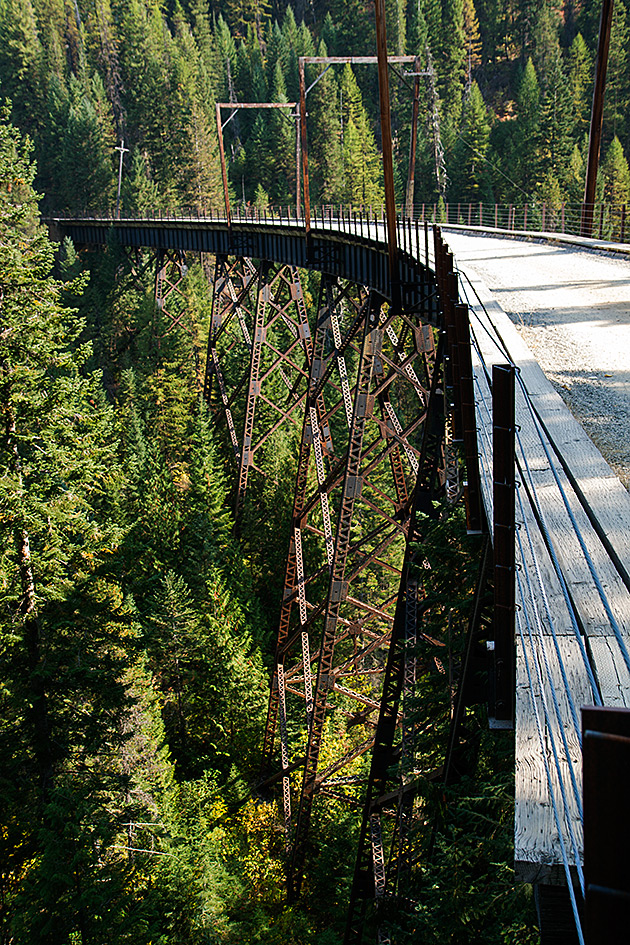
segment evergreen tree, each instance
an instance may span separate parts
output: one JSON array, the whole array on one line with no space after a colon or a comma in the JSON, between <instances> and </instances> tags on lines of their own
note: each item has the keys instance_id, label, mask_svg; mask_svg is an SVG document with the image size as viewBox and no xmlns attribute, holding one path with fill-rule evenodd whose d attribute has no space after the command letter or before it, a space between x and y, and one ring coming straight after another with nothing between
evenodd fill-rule
<instances>
[{"instance_id":1,"label":"evergreen tree","mask_svg":"<svg viewBox=\"0 0 630 945\"><path fill-rule=\"evenodd\" d=\"M100 77L97 75L85 82L71 74L68 89L56 83L50 102L55 112L52 116L56 138L53 142L52 171L58 191L60 205L56 208L82 213L107 213L113 208L115 180L113 150L115 142L112 117Z\"/></svg>"},{"instance_id":2,"label":"evergreen tree","mask_svg":"<svg viewBox=\"0 0 630 945\"><path fill-rule=\"evenodd\" d=\"M619 207L623 204L627 204L630 200L630 172L627 160L624 154L622 146L617 136L615 136L607 151L601 167L601 172L604 179L604 200L615 207Z\"/></svg>"},{"instance_id":3,"label":"evergreen tree","mask_svg":"<svg viewBox=\"0 0 630 945\"><path fill-rule=\"evenodd\" d=\"M572 204L578 204L582 202L584 197L585 181L585 165L579 145L576 143L573 148L570 159L565 184L567 196L567 200Z\"/></svg>"},{"instance_id":4,"label":"evergreen tree","mask_svg":"<svg viewBox=\"0 0 630 945\"><path fill-rule=\"evenodd\" d=\"M543 0L537 15L533 31L533 39L531 53L541 85L546 86L550 72L554 69L560 53L559 41L560 13L559 5L553 0Z\"/></svg>"},{"instance_id":5,"label":"evergreen tree","mask_svg":"<svg viewBox=\"0 0 630 945\"><path fill-rule=\"evenodd\" d=\"M13 101L15 120L26 130L32 131L33 127L41 116L43 73L43 53L34 12L31 0L0 0L0 89L3 96Z\"/></svg>"},{"instance_id":6,"label":"evergreen tree","mask_svg":"<svg viewBox=\"0 0 630 945\"><path fill-rule=\"evenodd\" d=\"M464 100L460 133L454 152L452 180L453 190L458 200L465 202L477 202L488 197L489 175L485 157L488 149L490 129L486 108L478 84L474 81Z\"/></svg>"},{"instance_id":7,"label":"evergreen tree","mask_svg":"<svg viewBox=\"0 0 630 945\"><path fill-rule=\"evenodd\" d=\"M350 65L346 64L342 75L341 86L343 129L342 147L343 151L343 189L344 201L359 206L380 205L383 200L383 192L381 182L381 165L373 136L363 104L360 91Z\"/></svg>"},{"instance_id":8,"label":"evergreen tree","mask_svg":"<svg viewBox=\"0 0 630 945\"><path fill-rule=\"evenodd\" d=\"M475 7L479 20L481 44L481 60L485 63L495 63L500 53L500 49L505 40L504 17L504 11L500 0L477 0Z\"/></svg>"},{"instance_id":9,"label":"evergreen tree","mask_svg":"<svg viewBox=\"0 0 630 945\"><path fill-rule=\"evenodd\" d=\"M555 56L549 65L547 79L541 106L540 132L541 136L541 166L544 174L552 173L562 185L564 181L572 149L571 132L573 125L572 102L569 85L564 71L562 59L558 48Z\"/></svg>"},{"instance_id":10,"label":"evergreen tree","mask_svg":"<svg viewBox=\"0 0 630 945\"><path fill-rule=\"evenodd\" d=\"M477 69L481 62L481 44L478 20L473 0L463 0L464 29L466 40L466 66L467 86L470 87L473 71Z\"/></svg>"},{"instance_id":11,"label":"evergreen tree","mask_svg":"<svg viewBox=\"0 0 630 945\"><path fill-rule=\"evenodd\" d=\"M410 0L407 15L407 53L411 55L424 55L428 36L428 30L421 0Z\"/></svg>"},{"instance_id":12,"label":"evergreen tree","mask_svg":"<svg viewBox=\"0 0 630 945\"><path fill-rule=\"evenodd\" d=\"M592 64L591 57L581 33L578 32L573 41L569 53L569 80L573 102L574 130L575 135L579 139L588 131L590 120L592 73Z\"/></svg>"},{"instance_id":13,"label":"evergreen tree","mask_svg":"<svg viewBox=\"0 0 630 945\"><path fill-rule=\"evenodd\" d=\"M309 112L312 116L309 150L309 169L312 185L312 199L324 203L337 203L341 198L342 186L342 162L340 108L338 85L332 70L329 70L311 92L309 100ZM323 57L327 56L327 50L322 41L316 54Z\"/></svg>"},{"instance_id":14,"label":"evergreen tree","mask_svg":"<svg viewBox=\"0 0 630 945\"><path fill-rule=\"evenodd\" d=\"M440 50L441 55L438 61L438 68L440 79L441 98L447 122L454 126L459 122L462 106L462 98L466 71L467 47L465 28L463 0L445 0L442 15Z\"/></svg>"},{"instance_id":15,"label":"evergreen tree","mask_svg":"<svg viewBox=\"0 0 630 945\"><path fill-rule=\"evenodd\" d=\"M627 104L630 98L630 79L628 75L628 52L630 41L630 31L627 10L623 0L619 0L614 6L611 33L603 119L605 140L617 134L626 149L630 146L630 122Z\"/></svg>"},{"instance_id":16,"label":"evergreen tree","mask_svg":"<svg viewBox=\"0 0 630 945\"><path fill-rule=\"evenodd\" d=\"M540 146L541 137L540 124L541 119L540 106L540 90L535 68L530 57L525 67L517 95L517 115L514 132L514 148L512 155L513 176L527 194L533 194L539 180Z\"/></svg>"},{"instance_id":17,"label":"evergreen tree","mask_svg":"<svg viewBox=\"0 0 630 945\"><path fill-rule=\"evenodd\" d=\"M121 201L123 213L132 216L147 216L161 208L161 200L158 186L153 179L147 152L135 147L132 154L130 172L123 178L122 195Z\"/></svg>"},{"instance_id":18,"label":"evergreen tree","mask_svg":"<svg viewBox=\"0 0 630 945\"><path fill-rule=\"evenodd\" d=\"M404 55L406 44L406 0L385 0L386 27L388 50L390 54L399 55Z\"/></svg>"},{"instance_id":19,"label":"evergreen tree","mask_svg":"<svg viewBox=\"0 0 630 945\"><path fill-rule=\"evenodd\" d=\"M78 343L82 322L60 303L63 287L49 278L54 251L39 226L32 184L35 172L16 133L5 121L0 126L0 212L3 332L0 365L0 398L6 433L0 445L0 501L5 512L0 557L3 593L0 609L0 662L5 685L0 723L3 831L10 830L8 872L15 877L8 902L8 935L18 941L61 942L79 934L84 942L119 935L134 904L127 858L114 850L124 805L124 779L109 762L129 708L123 677L128 663L124 642L131 624L120 591L108 567L122 535L112 516L118 471L115 463L112 415L102 396L99 376L84 372L90 346ZM140 909L126 927L131 935L139 933L143 920Z\"/></svg>"}]
</instances>

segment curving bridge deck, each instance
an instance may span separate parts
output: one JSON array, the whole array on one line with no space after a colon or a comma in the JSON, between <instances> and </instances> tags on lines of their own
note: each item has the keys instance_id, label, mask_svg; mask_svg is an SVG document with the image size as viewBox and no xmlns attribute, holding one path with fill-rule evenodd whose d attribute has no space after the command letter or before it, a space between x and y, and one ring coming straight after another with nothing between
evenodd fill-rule
<instances>
[{"instance_id":1,"label":"curving bridge deck","mask_svg":"<svg viewBox=\"0 0 630 945\"><path fill-rule=\"evenodd\" d=\"M568 885L579 941L583 941L580 918L584 891L581 732L580 710L583 705L630 706L630 496L553 388L494 297L472 271L459 273L459 299L469 311L478 466L486 522L493 523L493 451L492 366L515 365L516 559L515 586L516 703L515 862L518 879L542 885L564 883ZM105 245L113 227L119 242L129 247L253 257L321 271L371 287L383 301L392 299L384 228L376 223L360 225L328 219L307 240L298 223L240 223L229 232L222 222L193 219L100 221L55 219L48 222L54 237L70 236L77 244ZM438 300L424 233L410 223L398 233L404 248L397 276L408 323L436 323ZM366 807L371 838L361 840L371 847L371 896L384 894L383 855L378 823ZM409 373L412 357L427 353L417 339L415 352L404 353L388 316L383 323L393 345L391 362L398 360L419 392L421 388ZM416 473L423 449L398 424L389 405L393 435ZM290 763L284 741L282 761L286 818L289 773L305 761ZM366 887L366 868L359 861L354 887ZM295 600L299 598L303 627L307 603L303 589L296 585ZM283 673L281 669L277 710L283 727ZM310 819L310 806L303 817L304 787L297 830ZM386 617L384 605L381 614L394 628L390 642L393 648L397 616ZM341 342L335 340L337 367L343 360ZM310 675L310 658L303 656L303 676ZM339 581L328 597L345 594ZM347 380L343 392L347 412L350 393ZM361 397L359 378L351 393ZM320 498L325 487L318 468ZM363 751L380 744L377 736ZM346 941L360 940L352 937L353 919ZM311 432L317 422L311 411Z\"/></svg>"}]
</instances>

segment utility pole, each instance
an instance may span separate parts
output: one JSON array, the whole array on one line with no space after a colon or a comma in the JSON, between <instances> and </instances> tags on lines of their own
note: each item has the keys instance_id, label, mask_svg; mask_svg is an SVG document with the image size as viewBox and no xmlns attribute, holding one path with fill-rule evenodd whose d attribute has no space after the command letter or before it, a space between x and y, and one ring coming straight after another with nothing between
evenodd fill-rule
<instances>
[{"instance_id":1,"label":"utility pole","mask_svg":"<svg viewBox=\"0 0 630 945\"><path fill-rule=\"evenodd\" d=\"M124 147L124 139L122 139L120 144L116 149L119 153L119 161L118 184L117 191L116 214L116 219L120 219L120 210L121 188L122 179L123 159L124 153L128 153L130 150Z\"/></svg>"},{"instance_id":2,"label":"utility pole","mask_svg":"<svg viewBox=\"0 0 630 945\"><path fill-rule=\"evenodd\" d=\"M427 74L420 71L420 59L416 58L414 65L414 80L411 136L409 165L406 198L406 213L410 218L413 214L415 175L415 169L417 145L417 131L419 107L419 99L420 77Z\"/></svg>"},{"instance_id":3,"label":"utility pole","mask_svg":"<svg viewBox=\"0 0 630 945\"><path fill-rule=\"evenodd\" d=\"M600 22L599 37L589 139L589 146L584 199L582 210L580 235L584 237L592 237L594 207L595 201L597 177L599 163L603 117L603 108L612 22L613 0L603 0Z\"/></svg>"},{"instance_id":4,"label":"utility pole","mask_svg":"<svg viewBox=\"0 0 630 945\"><path fill-rule=\"evenodd\" d=\"M376 32L380 109L386 216L387 224L390 282L392 294L392 302L395 307L399 305L397 227L394 184L390 103L385 12L384 0L375 0Z\"/></svg>"}]
</instances>

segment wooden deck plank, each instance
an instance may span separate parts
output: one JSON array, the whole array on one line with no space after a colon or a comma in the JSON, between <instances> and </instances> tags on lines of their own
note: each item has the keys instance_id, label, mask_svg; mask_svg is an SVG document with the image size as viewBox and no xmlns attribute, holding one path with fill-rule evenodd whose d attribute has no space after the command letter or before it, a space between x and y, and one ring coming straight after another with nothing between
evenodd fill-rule
<instances>
[{"instance_id":1,"label":"wooden deck plank","mask_svg":"<svg viewBox=\"0 0 630 945\"><path fill-rule=\"evenodd\" d=\"M601 636L590 639L589 644L596 670L596 676L599 684L603 705L618 707L630 707L630 673L619 651L618 643L614 638Z\"/></svg>"},{"instance_id":2,"label":"wooden deck plank","mask_svg":"<svg viewBox=\"0 0 630 945\"><path fill-rule=\"evenodd\" d=\"M542 636L524 646L517 637L517 687L515 747L515 865L517 880L540 883L565 883L566 879L544 759L548 760L552 791L561 814L562 834L574 878L576 859L565 820L569 817L578 843L578 859L582 859L582 830L560 728L566 733L571 764L581 791L581 750L569 703L569 691L578 714L581 705L595 702L579 641L575 636L564 594L522 485L520 490L531 538L531 548L523 525L518 533L521 548L516 551L523 596L516 595L523 609L517 617ZM473 332L481 353L472 358L481 396L489 396L486 373L494 363L506 363L505 349L495 341L497 332L519 370L531 401L623 565L630 571L630 496L554 389L507 317L482 283L475 284L488 312L479 303L472 306ZM563 575L587 636L584 646L605 705L630 705L630 675L566 509L541 442L538 427L517 385L517 423L538 499ZM558 461L553 463L612 610L630 650L630 595ZM486 445L486 455L481 458L483 476L482 491L487 510L491 515L491 418L478 410L478 436ZM559 757L559 773L550 747L553 738ZM541 668L544 697L534 670L536 664ZM567 811L560 790L560 777L566 787ZM553 705L552 690L559 702L560 722ZM534 561L539 569L545 594L539 588ZM543 745L538 731L534 703L539 713ZM535 678L530 690L527 666ZM544 719L543 702L548 705L549 719ZM552 623L557 636L555 643L551 636ZM565 687L561 665L570 685ZM517 502L517 519L523 518ZM546 650L548 671L542 657Z\"/></svg>"},{"instance_id":3,"label":"wooden deck plank","mask_svg":"<svg viewBox=\"0 0 630 945\"><path fill-rule=\"evenodd\" d=\"M496 301L489 290L472 272L467 272L488 313L492 324L496 326L520 369L522 378L539 413L553 440L563 455L571 458L571 471L620 559L630 567L630 529L620 524L630 522L630 495L584 430L580 423L575 419L534 358L509 318ZM473 308L480 310L479 304Z\"/></svg>"},{"instance_id":4,"label":"wooden deck plank","mask_svg":"<svg viewBox=\"0 0 630 945\"><path fill-rule=\"evenodd\" d=\"M525 653L519 661L517 669L517 715L515 741L515 869L517 879L528 882L552 883L565 880L562 853L532 700L532 695L538 707L545 745L545 752L551 775L554 797L559 816L568 862L574 866L576 857L566 822L567 816L571 820L580 861L583 855L583 837L578 808L569 773L569 764L560 734L560 725L564 729L574 776L581 795L581 750L578 736L574 726L558 658L549 638L545 640L549 670L547 675L541 641L535 638L532 642L526 639ZM576 706L589 701L590 688L577 642L573 637L559 638L560 655ZM535 666L537 660L548 697L548 719L545 718ZM558 773L550 743L550 732L560 759L560 774L565 787L565 799L560 790ZM559 721L550 697L552 685L556 692L560 713ZM527 667L528 663L534 684L530 691Z\"/></svg>"}]
</instances>

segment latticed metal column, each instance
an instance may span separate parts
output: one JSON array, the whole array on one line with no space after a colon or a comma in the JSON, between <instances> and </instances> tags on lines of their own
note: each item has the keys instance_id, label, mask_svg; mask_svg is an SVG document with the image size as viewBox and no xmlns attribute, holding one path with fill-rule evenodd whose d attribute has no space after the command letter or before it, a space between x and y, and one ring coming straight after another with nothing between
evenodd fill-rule
<instances>
[{"instance_id":1,"label":"latticed metal column","mask_svg":"<svg viewBox=\"0 0 630 945\"><path fill-rule=\"evenodd\" d=\"M183 329L191 337L195 362L197 382L201 386L201 361L196 329L190 310L189 302L184 291L188 267L185 253L180 250L161 250L155 256L155 316L153 322L153 336L159 348L162 340L176 328Z\"/></svg>"},{"instance_id":2,"label":"latticed metal column","mask_svg":"<svg viewBox=\"0 0 630 945\"><path fill-rule=\"evenodd\" d=\"M218 424L224 424L236 465L235 511L238 518L244 504L251 471L262 473L263 457L273 451L274 435L292 425L295 433L299 431L311 360L312 340L298 268L263 262L255 265L251 259L219 257L216 263L204 393Z\"/></svg>"},{"instance_id":3,"label":"latticed metal column","mask_svg":"<svg viewBox=\"0 0 630 945\"><path fill-rule=\"evenodd\" d=\"M292 524L265 741L263 767L266 775L274 768L274 740L279 725L285 822L292 852L290 885L293 896L299 892L313 807L319 797L333 797L358 805L367 771L362 757L374 747L375 719L380 707L382 671L393 623L416 475L428 465L422 444L426 437L425 420L436 360L433 333L416 315L392 311L380 298L360 287L322 276L320 296L296 477ZM287 745L282 718L284 704L293 744ZM443 483L443 470L439 460L429 464Z\"/></svg>"}]
</instances>

